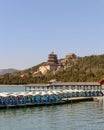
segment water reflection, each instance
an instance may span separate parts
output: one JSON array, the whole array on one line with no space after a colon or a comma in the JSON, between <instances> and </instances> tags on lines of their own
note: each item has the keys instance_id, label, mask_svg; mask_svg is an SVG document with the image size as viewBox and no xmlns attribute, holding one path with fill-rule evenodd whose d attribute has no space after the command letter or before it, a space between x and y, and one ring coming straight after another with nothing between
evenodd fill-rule
<instances>
[{"instance_id":1,"label":"water reflection","mask_svg":"<svg viewBox=\"0 0 104 130\"><path fill-rule=\"evenodd\" d=\"M72 107L70 104L54 106L46 106L38 107L26 108L14 109L10 109L0 110L0 129L3 130L32 130L36 129L43 130L66 130L103 130L104 126L104 104L101 102L82 102L84 103L80 103L72 104Z\"/></svg>"}]
</instances>

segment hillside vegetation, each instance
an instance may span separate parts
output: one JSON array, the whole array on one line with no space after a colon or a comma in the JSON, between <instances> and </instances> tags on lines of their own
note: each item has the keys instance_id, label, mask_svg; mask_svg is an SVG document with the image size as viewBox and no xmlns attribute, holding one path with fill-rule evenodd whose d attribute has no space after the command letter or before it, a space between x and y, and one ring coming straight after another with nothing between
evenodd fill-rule
<instances>
[{"instance_id":1,"label":"hillside vegetation","mask_svg":"<svg viewBox=\"0 0 104 130\"><path fill-rule=\"evenodd\" d=\"M86 81L90 82L94 81L99 82L100 79L104 78L104 55L90 55L92 56L78 57L75 60L71 59L65 64L66 68L67 69L61 69L57 71L52 72L50 71L43 75L44 74L33 75L33 74L39 67L40 66L45 63L42 63L38 65L23 71L17 72L11 74L7 74L3 76L0 77L0 84L23 84L40 83L46 83L51 80L54 79L58 80L56 81L71 82L86 82ZM22 75L26 75L24 76L22 78Z\"/></svg>"}]
</instances>

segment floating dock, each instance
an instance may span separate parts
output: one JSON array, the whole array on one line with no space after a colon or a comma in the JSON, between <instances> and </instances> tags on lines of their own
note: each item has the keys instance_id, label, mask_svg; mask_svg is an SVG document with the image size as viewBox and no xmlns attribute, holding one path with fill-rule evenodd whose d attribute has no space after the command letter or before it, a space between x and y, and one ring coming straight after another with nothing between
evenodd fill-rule
<instances>
[{"instance_id":1,"label":"floating dock","mask_svg":"<svg viewBox=\"0 0 104 130\"><path fill-rule=\"evenodd\" d=\"M26 107L45 106L51 105L66 104L71 103L71 104L75 102L92 101L98 100L98 97L104 96L104 94L102 90L103 85L104 87L103 83L95 82L59 82L53 82L55 83L43 84L36 84L24 85L25 87L25 92L1 92L0 95L0 108L15 108Z\"/></svg>"},{"instance_id":2,"label":"floating dock","mask_svg":"<svg viewBox=\"0 0 104 130\"><path fill-rule=\"evenodd\" d=\"M76 97L72 98L63 98L62 101L64 101L66 103L70 103L81 102L90 101L94 101L94 97Z\"/></svg>"},{"instance_id":3,"label":"floating dock","mask_svg":"<svg viewBox=\"0 0 104 130\"><path fill-rule=\"evenodd\" d=\"M86 91L72 90L64 90L58 91L60 90L55 90L51 91L49 90L47 91L41 91L25 92L4 92L0 93L0 108L16 108L25 107L29 107L34 106L32 107L39 106L53 105L66 104L71 103L71 104L75 102L90 101L92 101L96 99L96 98L101 96L101 92L99 91L90 91L84 92Z\"/></svg>"}]
</instances>

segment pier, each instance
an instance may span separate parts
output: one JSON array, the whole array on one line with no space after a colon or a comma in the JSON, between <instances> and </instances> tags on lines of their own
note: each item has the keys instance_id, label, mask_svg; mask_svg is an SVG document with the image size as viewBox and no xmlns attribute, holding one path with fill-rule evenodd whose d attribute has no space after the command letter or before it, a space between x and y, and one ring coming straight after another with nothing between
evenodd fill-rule
<instances>
[{"instance_id":1,"label":"pier","mask_svg":"<svg viewBox=\"0 0 104 130\"><path fill-rule=\"evenodd\" d=\"M94 101L100 97L104 96L104 94L102 88L104 85L104 84L103 84L99 82L62 82L53 82L55 83L43 84L35 84L25 85L25 92L1 92L0 95L0 108L11 108L28 107L33 106L33 107L37 106L52 105L64 104L77 102L90 101Z\"/></svg>"},{"instance_id":2,"label":"pier","mask_svg":"<svg viewBox=\"0 0 104 130\"><path fill-rule=\"evenodd\" d=\"M0 93L0 108L12 108L29 107L44 106L53 105L66 104L71 103L71 104L76 102L91 101L92 101L97 98L101 96L103 96L101 92L97 93L99 92L92 92L92 95L91 92L87 92L89 93L85 95L85 92L79 91L81 92L75 91L77 92L65 90L63 91L57 91L53 90L55 91L50 91L44 92L44 91L28 92L16 92L8 93L6 92Z\"/></svg>"}]
</instances>

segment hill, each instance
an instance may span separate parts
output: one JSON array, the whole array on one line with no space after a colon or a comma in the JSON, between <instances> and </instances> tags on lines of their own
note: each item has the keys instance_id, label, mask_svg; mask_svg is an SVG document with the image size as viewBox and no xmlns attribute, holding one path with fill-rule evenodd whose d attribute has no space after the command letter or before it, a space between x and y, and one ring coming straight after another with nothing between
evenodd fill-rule
<instances>
[{"instance_id":1,"label":"hill","mask_svg":"<svg viewBox=\"0 0 104 130\"><path fill-rule=\"evenodd\" d=\"M97 82L101 79L104 78L104 54L100 55L94 55L82 57L78 57L74 59L73 58L69 58L66 63L65 61L64 63L64 64L61 69L60 67L56 70L49 70L45 73L43 74L39 71L39 67L48 65L47 64L47 62L44 62L36 66L34 66L26 70L21 71L10 74L6 74L6 75L0 77L0 84L21 84L38 83L46 83L52 79L56 79L58 81L62 81L66 82L70 81L75 82L84 82L89 81L87 82L93 81ZM61 59L58 60L62 62L66 60L65 59L65 58Z\"/></svg>"},{"instance_id":2,"label":"hill","mask_svg":"<svg viewBox=\"0 0 104 130\"><path fill-rule=\"evenodd\" d=\"M0 69L0 75L5 75L3 74L11 73L19 71L19 70L14 69L10 68L8 69Z\"/></svg>"}]
</instances>

